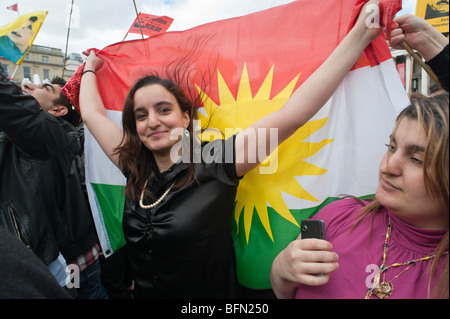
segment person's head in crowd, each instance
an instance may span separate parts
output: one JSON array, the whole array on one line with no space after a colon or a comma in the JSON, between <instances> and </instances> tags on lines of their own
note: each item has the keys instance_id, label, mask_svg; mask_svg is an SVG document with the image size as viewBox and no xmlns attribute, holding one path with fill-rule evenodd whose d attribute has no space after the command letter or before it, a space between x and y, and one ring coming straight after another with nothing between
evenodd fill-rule
<instances>
[{"instance_id":1,"label":"person's head in crowd","mask_svg":"<svg viewBox=\"0 0 450 319\"><path fill-rule=\"evenodd\" d=\"M431 84L429 91L430 89L430 96L433 96L431 97L441 94L443 94L448 93L441 87L440 87L435 84L433 84L432 86Z\"/></svg>"},{"instance_id":2,"label":"person's head in crowd","mask_svg":"<svg viewBox=\"0 0 450 319\"><path fill-rule=\"evenodd\" d=\"M66 81L60 77L54 77L50 84L46 83L42 85L26 84L24 86L23 92L30 94L37 100L43 110L65 120L74 126L78 126L80 123L80 114L74 110L69 99L61 92L61 88L65 85Z\"/></svg>"},{"instance_id":3,"label":"person's head in crowd","mask_svg":"<svg viewBox=\"0 0 450 319\"><path fill-rule=\"evenodd\" d=\"M410 95L410 99L411 103L414 103L415 100L425 98L427 97L421 93L415 92Z\"/></svg>"}]
</instances>

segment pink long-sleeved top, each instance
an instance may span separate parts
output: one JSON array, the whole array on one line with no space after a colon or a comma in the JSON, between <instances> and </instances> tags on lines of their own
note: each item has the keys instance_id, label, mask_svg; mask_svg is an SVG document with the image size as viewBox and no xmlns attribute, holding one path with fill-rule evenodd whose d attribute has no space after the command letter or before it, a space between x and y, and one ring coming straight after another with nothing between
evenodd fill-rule
<instances>
[{"instance_id":1,"label":"pink long-sleeved top","mask_svg":"<svg viewBox=\"0 0 450 319\"><path fill-rule=\"evenodd\" d=\"M378 274L381 263L389 218L391 217L392 230L387 258L386 266L396 263L402 263L415 259L419 259L434 253L441 240L448 230L444 229L434 230L417 228L406 223L392 213L385 209L375 214L372 231L371 232L372 214L367 215L357 227L353 229L362 207L355 199L342 199L326 206L312 218L324 220L326 225L326 238L333 246L332 250L339 255L339 268L331 274L329 282L323 286L315 287L300 285L297 290L296 298L307 299L357 299L365 297L369 288L372 287L374 277ZM412 299L428 299L428 288L431 260L417 263L392 281L394 288L393 295L389 298ZM390 281L409 266L389 268L385 273L384 281ZM442 259L447 259L448 255L441 259L438 269L431 282L433 288L439 278L444 264Z\"/></svg>"}]
</instances>

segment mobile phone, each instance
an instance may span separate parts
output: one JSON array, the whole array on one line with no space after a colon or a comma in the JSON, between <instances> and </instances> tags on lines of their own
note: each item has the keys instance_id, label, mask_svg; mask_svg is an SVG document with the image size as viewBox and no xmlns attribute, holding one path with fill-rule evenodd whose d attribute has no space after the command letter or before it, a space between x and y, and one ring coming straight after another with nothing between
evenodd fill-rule
<instances>
[{"instance_id":1,"label":"mobile phone","mask_svg":"<svg viewBox=\"0 0 450 319\"><path fill-rule=\"evenodd\" d=\"M302 239L313 238L321 239L325 239L325 222L322 220L302 220L301 223L301 229Z\"/></svg>"}]
</instances>

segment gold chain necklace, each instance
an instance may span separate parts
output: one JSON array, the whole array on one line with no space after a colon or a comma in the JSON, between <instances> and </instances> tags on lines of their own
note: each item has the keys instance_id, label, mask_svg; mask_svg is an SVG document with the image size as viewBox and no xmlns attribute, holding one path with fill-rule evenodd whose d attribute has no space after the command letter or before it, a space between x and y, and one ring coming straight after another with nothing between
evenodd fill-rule
<instances>
[{"instance_id":1,"label":"gold chain necklace","mask_svg":"<svg viewBox=\"0 0 450 319\"><path fill-rule=\"evenodd\" d=\"M379 273L375 276L373 285L368 291L364 299L370 299L371 296L374 295L381 299L389 297L393 295L394 289L392 282L394 280L408 270L413 266L419 262L426 261L430 260L436 257L436 255L431 255L418 259L411 260L403 263L394 263L388 266L385 266L386 262L388 249L391 233L392 227L391 223L391 219L389 216L389 221L384 247L383 256L383 260ZM388 269L395 267L408 266L408 267L392 279L389 281L385 281L385 274ZM383 273L383 281L380 283L381 276Z\"/></svg>"},{"instance_id":2,"label":"gold chain necklace","mask_svg":"<svg viewBox=\"0 0 450 319\"><path fill-rule=\"evenodd\" d=\"M148 181L149 180L147 180L144 185L143 189L141 193L139 204L142 209L150 209L156 206L161 203L164 199L169 193L171 191L175 184L175 182L172 183L172 184L166 191L157 201L152 204L148 205L144 205L143 202L144 196L144 192L146 188Z\"/></svg>"}]
</instances>

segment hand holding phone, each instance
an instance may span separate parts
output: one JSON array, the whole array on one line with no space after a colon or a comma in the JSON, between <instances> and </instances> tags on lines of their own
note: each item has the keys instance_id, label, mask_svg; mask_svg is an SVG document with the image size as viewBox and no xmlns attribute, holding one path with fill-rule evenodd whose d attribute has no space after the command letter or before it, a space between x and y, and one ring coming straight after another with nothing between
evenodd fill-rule
<instances>
[{"instance_id":1,"label":"hand holding phone","mask_svg":"<svg viewBox=\"0 0 450 319\"><path fill-rule=\"evenodd\" d=\"M331 243L325 240L325 222L322 220L302 220L300 227L300 234L297 239L291 242L275 259L272 265L271 278L272 287L277 295L292 297L298 284L310 286L320 286L325 284L329 281L330 274L338 269L338 255L334 252ZM285 294L284 288L279 287L288 287L289 293ZM316 238L321 240L304 240L304 239Z\"/></svg>"}]
</instances>

